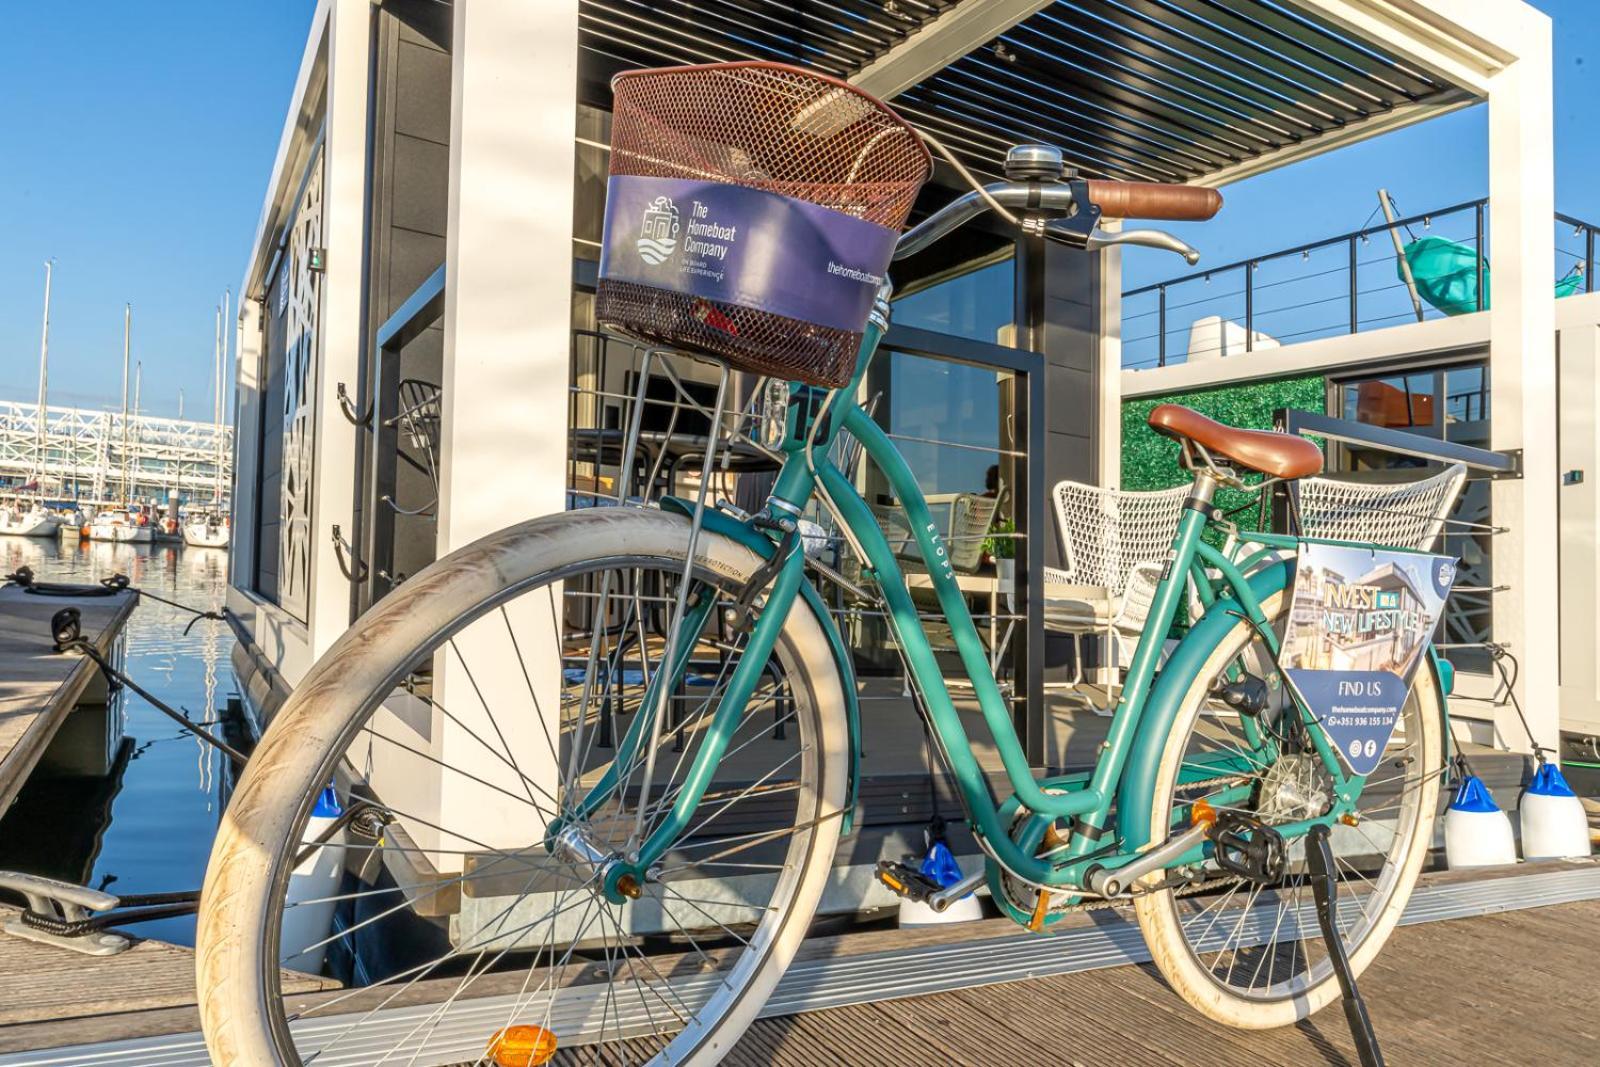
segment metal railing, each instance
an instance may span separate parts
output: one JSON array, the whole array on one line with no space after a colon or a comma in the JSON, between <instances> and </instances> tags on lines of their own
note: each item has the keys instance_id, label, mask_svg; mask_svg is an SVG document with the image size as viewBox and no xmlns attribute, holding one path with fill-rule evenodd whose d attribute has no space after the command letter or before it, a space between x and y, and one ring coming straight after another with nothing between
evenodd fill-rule
<instances>
[{"instance_id":1,"label":"metal railing","mask_svg":"<svg viewBox=\"0 0 1600 1067\"><path fill-rule=\"evenodd\" d=\"M1558 227L1556 250L1558 277L1562 272L1563 264L1568 269L1579 268L1583 276L1583 291L1587 293L1596 291L1594 267L1596 258L1596 235L1600 230L1600 226L1558 212L1555 216ZM1570 234L1565 233L1570 226Z\"/></svg>"},{"instance_id":2,"label":"metal railing","mask_svg":"<svg viewBox=\"0 0 1600 1067\"><path fill-rule=\"evenodd\" d=\"M1125 368L1157 367L1193 359L1212 358L1447 315L1420 298L1397 264L1401 231L1415 239L1418 229L1457 243L1477 253L1472 302L1479 311L1489 303L1487 199L1478 199L1400 218L1218 267L1127 290L1123 294L1123 364ZM1559 213L1553 217L1556 229L1554 282L1580 273L1577 291L1593 292L1597 225ZM1217 319L1197 335L1191 328L1209 318Z\"/></svg>"}]
</instances>

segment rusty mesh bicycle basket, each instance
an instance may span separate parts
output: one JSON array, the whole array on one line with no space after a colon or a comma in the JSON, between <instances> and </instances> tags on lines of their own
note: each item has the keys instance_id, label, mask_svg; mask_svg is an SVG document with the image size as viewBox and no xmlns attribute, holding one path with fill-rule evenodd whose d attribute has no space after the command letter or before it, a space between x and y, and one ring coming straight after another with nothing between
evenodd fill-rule
<instances>
[{"instance_id":1,"label":"rusty mesh bicycle basket","mask_svg":"<svg viewBox=\"0 0 1600 1067\"><path fill-rule=\"evenodd\" d=\"M615 77L611 159L596 312L597 321L648 340L720 357L737 369L833 388L848 383L874 296L888 267L896 238L932 165L917 133L882 103L838 80L781 64L749 62L632 71Z\"/></svg>"}]
</instances>

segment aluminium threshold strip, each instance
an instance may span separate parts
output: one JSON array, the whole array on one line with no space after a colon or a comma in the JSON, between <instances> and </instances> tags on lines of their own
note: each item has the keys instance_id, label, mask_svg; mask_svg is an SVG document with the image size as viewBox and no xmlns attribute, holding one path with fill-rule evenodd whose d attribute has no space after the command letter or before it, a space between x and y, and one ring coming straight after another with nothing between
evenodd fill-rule
<instances>
[{"instance_id":1,"label":"aluminium threshold strip","mask_svg":"<svg viewBox=\"0 0 1600 1067\"><path fill-rule=\"evenodd\" d=\"M795 963L762 1011L763 1018L1145 962L1151 959L1136 924L1129 919L1042 935L1021 933L986 939ZM1407 925L1527 909L1600 898L1600 863L1549 864L1529 873L1416 888L1400 923ZM184 1033L0 1056L0 1067L207 1067L209 1060L199 1033ZM513 996L461 999L431 1034L424 1049L405 1045L398 1055L420 1067L468 1062L481 1055L487 1036L505 1025ZM360 1036L348 1035L329 1054L316 1056L317 1067L364 1067L399 1043L438 1008L432 1004L383 1010L363 1023ZM559 1032L561 1021L598 1020L598 994L567 994L558 999L552 1018ZM344 1031L359 1014L303 1021L294 1027L314 1047L319 1036L333 1037ZM674 991L689 1006L709 996L719 980L714 974L673 980ZM1233 943L1262 943L1277 914L1276 905L1258 904L1245 929L1257 932ZM1302 910L1300 924L1310 937L1320 936L1309 902ZM542 1001L529 1009L543 1013ZM617 1026L613 1004L610 1027ZM642 1011L637 1024L647 1027Z\"/></svg>"}]
</instances>

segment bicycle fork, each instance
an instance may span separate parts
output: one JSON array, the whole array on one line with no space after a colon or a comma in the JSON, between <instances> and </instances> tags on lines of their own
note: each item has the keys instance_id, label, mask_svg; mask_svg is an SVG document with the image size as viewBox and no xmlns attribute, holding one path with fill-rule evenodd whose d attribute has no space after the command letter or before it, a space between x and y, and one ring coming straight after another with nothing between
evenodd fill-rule
<instances>
[{"instance_id":1,"label":"bicycle fork","mask_svg":"<svg viewBox=\"0 0 1600 1067\"><path fill-rule=\"evenodd\" d=\"M751 635L703 733L702 739L668 812L629 854L601 848L586 831L586 819L610 800L639 762L639 748L656 734L656 720L665 701L687 669L696 640L719 602L714 590L703 586L697 599L692 597L676 629L680 636L671 665L663 665L649 681L640 708L618 746L612 764L568 816L551 821L546 833L545 849L584 869L613 904L637 897L660 859L689 827L766 668L803 580L804 555L797 547L782 558L763 608L757 613ZM642 814L651 797L641 795L638 800Z\"/></svg>"}]
</instances>

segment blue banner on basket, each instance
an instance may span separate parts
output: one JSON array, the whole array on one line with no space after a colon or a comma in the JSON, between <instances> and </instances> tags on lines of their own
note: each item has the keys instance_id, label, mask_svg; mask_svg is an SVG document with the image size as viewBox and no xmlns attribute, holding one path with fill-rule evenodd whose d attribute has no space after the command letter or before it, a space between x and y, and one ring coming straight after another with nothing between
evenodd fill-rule
<instances>
[{"instance_id":1,"label":"blue banner on basket","mask_svg":"<svg viewBox=\"0 0 1600 1067\"><path fill-rule=\"evenodd\" d=\"M609 179L599 278L634 283L741 306L849 332L862 332L878 288L884 278L898 236L892 230L819 205L752 188L719 182L640 176L614 176Z\"/></svg>"},{"instance_id":2,"label":"blue banner on basket","mask_svg":"<svg viewBox=\"0 0 1600 1067\"><path fill-rule=\"evenodd\" d=\"M1379 766L1456 576L1456 559L1417 553L1308 543L1300 544L1290 617L1280 657L1285 676L1320 723L1352 774L1368 775Z\"/></svg>"}]
</instances>

